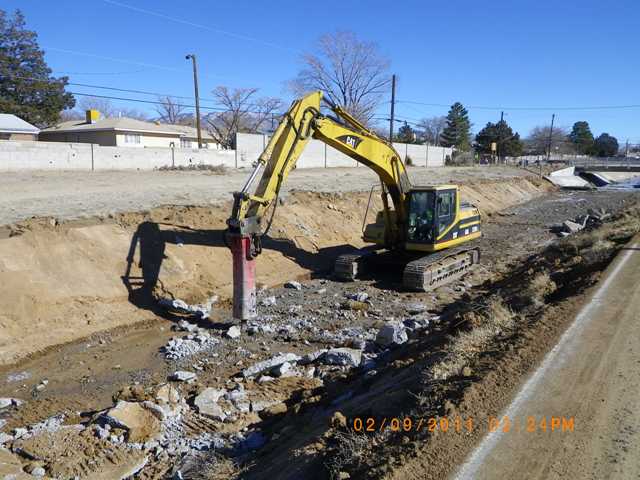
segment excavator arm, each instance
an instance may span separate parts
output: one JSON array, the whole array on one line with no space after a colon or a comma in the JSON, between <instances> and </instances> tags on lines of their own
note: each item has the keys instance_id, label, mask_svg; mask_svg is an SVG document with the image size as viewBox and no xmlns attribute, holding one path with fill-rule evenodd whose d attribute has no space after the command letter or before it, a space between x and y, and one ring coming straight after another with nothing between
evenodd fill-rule
<instances>
[{"instance_id":1,"label":"excavator arm","mask_svg":"<svg viewBox=\"0 0 640 480\"><path fill-rule=\"evenodd\" d=\"M254 169L242 190L234 193L234 202L231 216L227 221L228 227L227 240L233 256L234 296L234 318L245 320L256 316L255 276L255 258L261 251L261 236L268 232L281 188L311 138L320 140L371 169L378 175L382 185L382 197L385 219L385 241L390 246L396 245L403 240L406 202L406 195L411 187L403 162L390 143L373 133L340 107L331 107L335 114L344 123L320 114L321 92L314 92L294 102L283 118L264 151L254 165ZM396 213L395 222L391 221L390 208L388 196L390 196ZM270 219L265 222L265 214L271 205L273 209ZM252 194L251 189L260 176L259 182Z\"/></svg>"}]
</instances>

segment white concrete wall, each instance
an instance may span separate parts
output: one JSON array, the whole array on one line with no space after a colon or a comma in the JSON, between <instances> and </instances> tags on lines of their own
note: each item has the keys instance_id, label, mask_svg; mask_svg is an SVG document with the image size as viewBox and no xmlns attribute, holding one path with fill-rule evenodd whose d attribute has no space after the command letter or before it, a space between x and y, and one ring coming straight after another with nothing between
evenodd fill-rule
<instances>
[{"instance_id":1,"label":"white concrete wall","mask_svg":"<svg viewBox=\"0 0 640 480\"><path fill-rule=\"evenodd\" d=\"M360 166L356 161L318 140L311 140L299 160L297 166L299 168L337 167L349 167ZM419 166L439 167L444 165L445 158L452 155L452 149L448 148L432 146L400 143L394 142L393 145L404 162L409 155L414 165ZM269 137L265 135L247 134L237 134L236 139L238 166L247 166L257 159L269 141Z\"/></svg>"},{"instance_id":2,"label":"white concrete wall","mask_svg":"<svg viewBox=\"0 0 640 480\"><path fill-rule=\"evenodd\" d=\"M262 152L270 139L265 135L237 134L237 150L226 150L210 149L194 150L181 148L178 143L174 149L163 147L153 148L100 146L95 144L79 143L21 141L0 141L0 171L59 169L74 170L135 169L148 170L168 166L187 166L196 164L223 165L232 168L250 167ZM317 140L311 140L298 162L297 168L351 167L360 166L357 162L333 148ZM444 167L445 156L451 154L451 149L439 147L396 143L394 146L403 160L409 156L415 166Z\"/></svg>"},{"instance_id":3,"label":"white concrete wall","mask_svg":"<svg viewBox=\"0 0 640 480\"><path fill-rule=\"evenodd\" d=\"M235 164L235 152L220 150L193 150L189 149L110 147L81 143L0 141L0 171L35 170L57 169L62 170L85 170L132 169L149 170L166 166L185 166L202 164L211 165L223 165L234 168Z\"/></svg>"}]
</instances>

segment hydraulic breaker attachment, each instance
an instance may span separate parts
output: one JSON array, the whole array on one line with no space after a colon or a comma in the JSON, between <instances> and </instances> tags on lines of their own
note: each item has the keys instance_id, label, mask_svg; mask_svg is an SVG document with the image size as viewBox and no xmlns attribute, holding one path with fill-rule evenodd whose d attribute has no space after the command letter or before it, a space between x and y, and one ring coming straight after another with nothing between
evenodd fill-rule
<instances>
[{"instance_id":1,"label":"hydraulic breaker attachment","mask_svg":"<svg viewBox=\"0 0 640 480\"><path fill-rule=\"evenodd\" d=\"M256 297L256 260L255 237L229 232L227 235L227 240L232 253L233 263L233 318L244 321L253 319L257 316Z\"/></svg>"}]
</instances>

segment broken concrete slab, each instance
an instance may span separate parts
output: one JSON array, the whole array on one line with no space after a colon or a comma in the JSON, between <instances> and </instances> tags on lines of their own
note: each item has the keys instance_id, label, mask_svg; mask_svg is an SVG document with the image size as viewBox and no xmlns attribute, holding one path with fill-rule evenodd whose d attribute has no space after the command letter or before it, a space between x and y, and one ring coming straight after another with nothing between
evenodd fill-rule
<instances>
[{"instance_id":1,"label":"broken concrete slab","mask_svg":"<svg viewBox=\"0 0 640 480\"><path fill-rule=\"evenodd\" d=\"M285 362L276 366L272 369L271 370L271 374L276 378L285 376L292 371L292 364L289 362Z\"/></svg>"},{"instance_id":2,"label":"broken concrete slab","mask_svg":"<svg viewBox=\"0 0 640 480\"><path fill-rule=\"evenodd\" d=\"M575 174L575 167L568 167L555 171L544 177L546 179L555 185L562 188L573 189L586 189L591 188L591 184L587 181Z\"/></svg>"},{"instance_id":3,"label":"broken concrete slab","mask_svg":"<svg viewBox=\"0 0 640 480\"><path fill-rule=\"evenodd\" d=\"M308 353L302 356L302 358L297 362L301 365L306 365L314 362L317 360L329 350L325 349L322 349L312 352Z\"/></svg>"},{"instance_id":4,"label":"broken concrete slab","mask_svg":"<svg viewBox=\"0 0 640 480\"><path fill-rule=\"evenodd\" d=\"M284 288L288 288L290 289L301 290L302 288L302 284L296 281L286 281L288 282L284 283Z\"/></svg>"},{"instance_id":5,"label":"broken concrete slab","mask_svg":"<svg viewBox=\"0 0 640 480\"><path fill-rule=\"evenodd\" d=\"M233 339L239 338L241 335L241 330L239 326L235 325L232 325L225 333L225 334L228 338Z\"/></svg>"},{"instance_id":6,"label":"broken concrete slab","mask_svg":"<svg viewBox=\"0 0 640 480\"><path fill-rule=\"evenodd\" d=\"M399 345L405 343L408 339L408 337L405 326L401 323L397 321L390 321L380 328L377 334L375 342L380 346L387 347L394 345Z\"/></svg>"},{"instance_id":7,"label":"broken concrete slab","mask_svg":"<svg viewBox=\"0 0 640 480\"><path fill-rule=\"evenodd\" d=\"M265 371L270 370L274 367L283 363L288 362L294 363L299 361L301 359L298 355L291 353L287 353L285 354L281 354L264 361L255 364L243 370L242 374L245 378L254 376Z\"/></svg>"},{"instance_id":8,"label":"broken concrete slab","mask_svg":"<svg viewBox=\"0 0 640 480\"><path fill-rule=\"evenodd\" d=\"M565 230L569 233L575 233L583 229L584 228L581 224L568 220L562 223Z\"/></svg>"},{"instance_id":9,"label":"broken concrete slab","mask_svg":"<svg viewBox=\"0 0 640 480\"><path fill-rule=\"evenodd\" d=\"M322 362L329 365L336 365L352 367L356 367L360 365L362 357L362 351L360 350L349 348L335 348L327 351L322 357Z\"/></svg>"},{"instance_id":10,"label":"broken concrete slab","mask_svg":"<svg viewBox=\"0 0 640 480\"><path fill-rule=\"evenodd\" d=\"M212 387L208 387L199 394L194 400L194 404L197 408L199 413L206 416L223 422L227 416L223 410L217 402L228 392L224 389L217 389Z\"/></svg>"},{"instance_id":11,"label":"broken concrete slab","mask_svg":"<svg viewBox=\"0 0 640 480\"><path fill-rule=\"evenodd\" d=\"M369 294L366 292L356 292L358 293L347 294L347 298L358 302L364 302L369 298Z\"/></svg>"},{"instance_id":12,"label":"broken concrete slab","mask_svg":"<svg viewBox=\"0 0 640 480\"><path fill-rule=\"evenodd\" d=\"M106 421L113 426L126 429L128 433L126 438L130 442L145 442L153 438L159 434L161 426L160 421L154 412L147 408L142 403L129 402L121 400L116 405L104 414Z\"/></svg>"},{"instance_id":13,"label":"broken concrete slab","mask_svg":"<svg viewBox=\"0 0 640 480\"><path fill-rule=\"evenodd\" d=\"M239 411L243 413L249 412L250 410L251 403L248 398L247 393L240 384L240 386L234 390L227 392L224 396L225 400L229 401Z\"/></svg>"},{"instance_id":14,"label":"broken concrete slab","mask_svg":"<svg viewBox=\"0 0 640 480\"><path fill-rule=\"evenodd\" d=\"M190 382L194 381L197 377L197 376L194 372L184 371L175 371L169 378L170 380L184 382Z\"/></svg>"}]
</instances>

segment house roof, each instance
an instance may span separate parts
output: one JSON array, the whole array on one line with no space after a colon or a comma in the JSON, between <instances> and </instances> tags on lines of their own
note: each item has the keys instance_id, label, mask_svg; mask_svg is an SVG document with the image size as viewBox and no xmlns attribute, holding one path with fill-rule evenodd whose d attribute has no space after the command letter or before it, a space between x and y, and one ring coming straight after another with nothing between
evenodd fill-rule
<instances>
[{"instance_id":1,"label":"house roof","mask_svg":"<svg viewBox=\"0 0 640 480\"><path fill-rule=\"evenodd\" d=\"M0 132L7 133L5 132L14 133L23 133L38 134L40 130L36 127L16 116L16 115L4 113L0 113Z\"/></svg>"},{"instance_id":2,"label":"house roof","mask_svg":"<svg viewBox=\"0 0 640 480\"><path fill-rule=\"evenodd\" d=\"M185 125L163 124L162 126L173 130L182 134L186 137L191 138L197 138L197 129L191 126ZM203 139L209 140L213 140L213 138L209 132L205 129L201 129L201 134Z\"/></svg>"},{"instance_id":3,"label":"house roof","mask_svg":"<svg viewBox=\"0 0 640 480\"><path fill-rule=\"evenodd\" d=\"M123 117L107 118L99 120L94 123L88 123L83 120L74 120L63 122L53 127L41 131L46 133L63 132L106 131L121 131L141 133L151 133L181 136L179 131L172 129L170 125L159 124Z\"/></svg>"}]
</instances>

